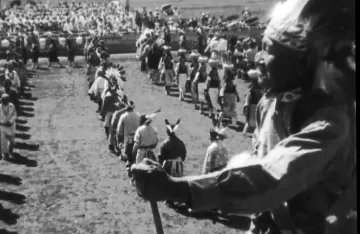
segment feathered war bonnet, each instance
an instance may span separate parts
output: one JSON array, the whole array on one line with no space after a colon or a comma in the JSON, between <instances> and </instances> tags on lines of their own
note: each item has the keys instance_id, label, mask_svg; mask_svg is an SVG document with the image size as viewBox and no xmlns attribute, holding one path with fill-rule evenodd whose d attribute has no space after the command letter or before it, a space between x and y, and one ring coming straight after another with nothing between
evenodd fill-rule
<instances>
[{"instance_id":1,"label":"feathered war bonnet","mask_svg":"<svg viewBox=\"0 0 360 234\"><path fill-rule=\"evenodd\" d=\"M353 40L355 42L355 0L289 0L285 2L279 3L271 11L269 23L264 33L265 40L270 39L291 50L296 57L299 53L307 58L307 64L314 69L316 74L315 81L320 79L318 74L331 73L336 74L342 73L346 80L342 79L347 85L343 88L346 93L353 92L349 95L354 95L355 89L355 69L350 68L355 66L348 65L346 61L352 56L351 49ZM335 83L339 81L337 75L335 79L327 78L323 75L322 81L317 81L328 84L322 84L322 89L329 93L324 86L330 86L334 87L340 85ZM324 71L324 62L326 66L327 71Z\"/></svg>"},{"instance_id":2,"label":"feathered war bonnet","mask_svg":"<svg viewBox=\"0 0 360 234\"><path fill-rule=\"evenodd\" d=\"M124 85L124 83L122 79L121 78L121 74L119 70L115 68L111 67L106 70L105 75L109 80L114 79L116 79L118 85L120 89L123 89Z\"/></svg>"}]
</instances>

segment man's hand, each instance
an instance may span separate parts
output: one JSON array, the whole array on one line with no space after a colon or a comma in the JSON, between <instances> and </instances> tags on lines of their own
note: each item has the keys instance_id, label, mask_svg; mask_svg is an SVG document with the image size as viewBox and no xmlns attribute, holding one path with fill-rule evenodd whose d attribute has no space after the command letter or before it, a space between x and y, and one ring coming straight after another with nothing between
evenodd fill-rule
<instances>
[{"instance_id":1,"label":"man's hand","mask_svg":"<svg viewBox=\"0 0 360 234\"><path fill-rule=\"evenodd\" d=\"M145 158L142 163L132 165L131 170L137 189L139 197L140 196L147 200L154 201L162 201L170 199L171 189L171 178L161 166L160 164L154 161Z\"/></svg>"}]
</instances>

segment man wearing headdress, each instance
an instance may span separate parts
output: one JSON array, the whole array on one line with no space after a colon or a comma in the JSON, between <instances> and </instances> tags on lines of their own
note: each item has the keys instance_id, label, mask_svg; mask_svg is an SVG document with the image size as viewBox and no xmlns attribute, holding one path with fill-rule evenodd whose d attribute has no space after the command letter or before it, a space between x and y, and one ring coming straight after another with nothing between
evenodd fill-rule
<instances>
[{"instance_id":1,"label":"man wearing headdress","mask_svg":"<svg viewBox=\"0 0 360 234\"><path fill-rule=\"evenodd\" d=\"M106 74L106 77L108 77L108 82L105 83L109 85L104 87L106 88L105 89L101 97L102 99L102 104L99 118L103 121L109 110L109 108L112 109L113 104L118 102L120 97L120 92L122 93L119 88L116 77L112 76L108 76Z\"/></svg>"},{"instance_id":2,"label":"man wearing headdress","mask_svg":"<svg viewBox=\"0 0 360 234\"><path fill-rule=\"evenodd\" d=\"M224 142L223 142L226 137L225 133L225 129L221 129L215 128L217 129L211 129L210 132L210 140L211 144L210 145L207 149L202 171L202 174L208 174L217 171L219 171L226 167L228 160L228 155L229 153L227 148L224 144Z\"/></svg>"},{"instance_id":3,"label":"man wearing headdress","mask_svg":"<svg viewBox=\"0 0 360 234\"><path fill-rule=\"evenodd\" d=\"M17 115L16 109L14 105L10 102L10 98L8 94L4 93L1 97L0 112L0 139L1 143L0 158L1 158L2 154L7 161L12 153L14 144L15 144L15 134L16 124L15 122Z\"/></svg>"},{"instance_id":4,"label":"man wearing headdress","mask_svg":"<svg viewBox=\"0 0 360 234\"><path fill-rule=\"evenodd\" d=\"M150 115L142 115L140 118L140 127L136 130L134 138L134 146L132 151L132 155L135 160L136 164L140 163L142 162L144 158L149 158L155 160L155 156L153 151L156 147L158 143L158 136L157 132L151 124L154 114Z\"/></svg>"},{"instance_id":5,"label":"man wearing headdress","mask_svg":"<svg viewBox=\"0 0 360 234\"><path fill-rule=\"evenodd\" d=\"M265 74L269 80L269 89L257 107L256 128L253 138L253 153L248 155L248 160L235 156L224 170L207 175L178 178L169 177L158 163L147 160L142 164L133 166L132 170L140 195L152 201L171 200L186 202L194 211L218 208L225 212L231 212L239 214L258 214L249 233L302 233L307 234L356 233L356 222L352 222L356 208L356 135L355 102L356 98L355 77L355 61L351 52L351 42L355 37L355 1L351 0L336 1L332 0L291 0L278 4L264 34L264 48ZM338 21L332 19L336 13Z\"/></svg>"}]
</instances>

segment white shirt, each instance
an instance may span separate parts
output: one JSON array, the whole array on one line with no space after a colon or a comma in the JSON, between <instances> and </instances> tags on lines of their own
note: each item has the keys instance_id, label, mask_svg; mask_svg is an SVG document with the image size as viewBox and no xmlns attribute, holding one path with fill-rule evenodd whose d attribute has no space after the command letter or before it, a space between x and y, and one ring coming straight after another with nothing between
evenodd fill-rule
<instances>
[{"instance_id":1,"label":"white shirt","mask_svg":"<svg viewBox=\"0 0 360 234\"><path fill-rule=\"evenodd\" d=\"M11 72L8 71L10 70L6 70L5 73L5 79L7 79L11 80L12 84L12 88L13 86L14 90L16 90L20 89L21 85L20 79L17 72L14 70Z\"/></svg>"},{"instance_id":2,"label":"white shirt","mask_svg":"<svg viewBox=\"0 0 360 234\"><path fill-rule=\"evenodd\" d=\"M8 134L15 134L16 125L15 122L17 115L15 107L12 103L10 103L6 106L5 106L2 104L0 104L0 124L9 123L13 125L9 127L1 126L0 127L0 131L3 131L7 133Z\"/></svg>"},{"instance_id":3,"label":"white shirt","mask_svg":"<svg viewBox=\"0 0 360 234\"><path fill-rule=\"evenodd\" d=\"M125 136L123 137L130 136L134 136L134 135L140 124L140 114L137 112L132 111L128 111L121 115L117 128L117 131L120 136Z\"/></svg>"}]
</instances>

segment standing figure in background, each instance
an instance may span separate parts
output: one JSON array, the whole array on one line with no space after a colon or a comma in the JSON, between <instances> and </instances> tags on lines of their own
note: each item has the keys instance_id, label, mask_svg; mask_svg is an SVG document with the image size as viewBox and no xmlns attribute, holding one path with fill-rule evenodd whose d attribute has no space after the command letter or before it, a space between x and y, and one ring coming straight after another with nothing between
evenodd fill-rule
<instances>
[{"instance_id":1,"label":"standing figure in background","mask_svg":"<svg viewBox=\"0 0 360 234\"><path fill-rule=\"evenodd\" d=\"M224 82L225 82L222 86L220 90L220 101L222 106L222 110L219 116L219 124L221 123L224 117L232 119L231 120L231 125L236 126L237 115L236 110L236 102L240 102L240 99L237 90L236 85L234 82L234 75L232 71L233 66L229 65L224 65Z\"/></svg>"},{"instance_id":2,"label":"standing figure in background","mask_svg":"<svg viewBox=\"0 0 360 234\"><path fill-rule=\"evenodd\" d=\"M69 67L72 67L73 64L75 64L75 68L77 66L74 60L75 60L75 49L73 44L71 40L69 39L67 39L66 42L67 56L69 64Z\"/></svg>"},{"instance_id":3,"label":"standing figure in background","mask_svg":"<svg viewBox=\"0 0 360 234\"><path fill-rule=\"evenodd\" d=\"M205 40L204 37L203 32L201 28L202 27L198 27L197 31L196 29L197 34L196 49L197 50L199 54L204 55L205 46L204 41Z\"/></svg>"},{"instance_id":4,"label":"standing figure in background","mask_svg":"<svg viewBox=\"0 0 360 234\"><path fill-rule=\"evenodd\" d=\"M15 108L17 113L19 112L19 97L17 91L12 88L12 84L11 80L7 79L6 79L3 84L4 88L4 93L8 95L9 97L9 102L13 104Z\"/></svg>"},{"instance_id":5,"label":"standing figure in background","mask_svg":"<svg viewBox=\"0 0 360 234\"><path fill-rule=\"evenodd\" d=\"M165 49L164 54L161 60L159 65L159 69L162 70L162 76L164 76L165 82L165 91L167 95L170 95L171 88L173 85L175 71L174 69L174 65L173 58L170 51L170 47L165 46L164 51Z\"/></svg>"},{"instance_id":6,"label":"standing figure in background","mask_svg":"<svg viewBox=\"0 0 360 234\"><path fill-rule=\"evenodd\" d=\"M196 96L195 95L192 90L192 83L199 68L199 64L198 59L200 55L197 51L192 51L189 57L190 57L190 61L191 60L188 67L189 67L189 79L188 79L186 87L187 91L191 93L192 97ZM195 103L194 99L193 100Z\"/></svg>"},{"instance_id":7,"label":"standing figure in background","mask_svg":"<svg viewBox=\"0 0 360 234\"><path fill-rule=\"evenodd\" d=\"M197 71L195 71L195 76L192 82L192 88L191 86L192 91L194 106L195 104L195 109L198 110L200 109L200 112L202 115L205 99L204 100L200 100L200 94L203 98L204 97L205 83L207 76L206 70L206 66L207 58L205 57L199 57L198 61L199 63L199 67ZM198 104L200 104L200 108L199 108Z\"/></svg>"},{"instance_id":8,"label":"standing figure in background","mask_svg":"<svg viewBox=\"0 0 360 234\"><path fill-rule=\"evenodd\" d=\"M58 49L56 44L54 40L55 39L50 39L49 44L50 42L50 45L48 51L48 67L51 67L52 63L57 63L61 68L65 68L64 67L60 62L58 58Z\"/></svg>"},{"instance_id":9,"label":"standing figure in background","mask_svg":"<svg viewBox=\"0 0 360 234\"><path fill-rule=\"evenodd\" d=\"M166 23L164 26L163 33L163 37L165 45L169 46L170 48L171 46L171 41L172 43L170 29L168 25Z\"/></svg>"},{"instance_id":10,"label":"standing figure in background","mask_svg":"<svg viewBox=\"0 0 360 234\"><path fill-rule=\"evenodd\" d=\"M228 156L229 153L227 148L224 143L224 140L226 137L224 128L222 129L215 128L210 130L210 139L211 143L209 147L207 149L202 171L202 174L206 174L221 170L225 167L226 167L229 157Z\"/></svg>"},{"instance_id":11,"label":"standing figure in background","mask_svg":"<svg viewBox=\"0 0 360 234\"><path fill-rule=\"evenodd\" d=\"M17 71L14 70L14 67L12 62L8 62L6 65L7 65L7 69L5 71L5 79L9 79L12 83L12 88L18 93L20 93L21 87L21 82L18 74Z\"/></svg>"},{"instance_id":12,"label":"standing figure in background","mask_svg":"<svg viewBox=\"0 0 360 234\"><path fill-rule=\"evenodd\" d=\"M181 30L180 29L179 36L179 45L180 49L188 50L187 41L185 33L185 31Z\"/></svg>"},{"instance_id":13,"label":"standing figure in background","mask_svg":"<svg viewBox=\"0 0 360 234\"><path fill-rule=\"evenodd\" d=\"M206 53L204 54L210 54L210 57L217 58L219 58L219 42L221 35L219 32L216 32L214 38L211 39L206 48L204 52Z\"/></svg>"},{"instance_id":14,"label":"standing figure in background","mask_svg":"<svg viewBox=\"0 0 360 234\"><path fill-rule=\"evenodd\" d=\"M189 77L189 68L185 61L186 61L185 54L184 52L181 52L181 54L179 49L179 61L176 66L175 71L176 76L179 90L179 100L182 101L184 100L184 94L186 91L186 83Z\"/></svg>"},{"instance_id":15,"label":"standing figure in background","mask_svg":"<svg viewBox=\"0 0 360 234\"><path fill-rule=\"evenodd\" d=\"M226 35L222 34L219 39L218 50L219 50L220 62L220 66L224 63L225 63L227 59L226 58L226 54L228 50L228 41Z\"/></svg>"},{"instance_id":16,"label":"standing figure in background","mask_svg":"<svg viewBox=\"0 0 360 234\"><path fill-rule=\"evenodd\" d=\"M33 65L32 68L35 69L39 69L39 63L38 61L40 52L39 50L39 46L38 41L34 41L32 44L31 51L31 57Z\"/></svg>"},{"instance_id":17,"label":"standing figure in background","mask_svg":"<svg viewBox=\"0 0 360 234\"><path fill-rule=\"evenodd\" d=\"M209 61L209 65L211 66L211 70L208 75L206 80L205 87L205 94L209 111L209 117L213 119L213 121L217 121L218 117L218 110L220 110L219 101L220 78L219 76L218 69L219 61L216 59L211 58Z\"/></svg>"},{"instance_id":18,"label":"standing figure in background","mask_svg":"<svg viewBox=\"0 0 360 234\"><path fill-rule=\"evenodd\" d=\"M245 52L245 57L249 62L250 66L254 67L255 59L255 57L258 51L257 48L257 44L255 39L251 38L249 42L249 47Z\"/></svg>"},{"instance_id":19,"label":"standing figure in background","mask_svg":"<svg viewBox=\"0 0 360 234\"><path fill-rule=\"evenodd\" d=\"M255 129L256 125L255 116L257 104L258 104L260 100L264 93L263 90L259 84L258 79L259 81L260 72L257 70L250 70L248 73L249 77L251 81L251 85L245 97L245 103L243 107L243 113L246 118L246 122L243 131L244 135Z\"/></svg>"},{"instance_id":20,"label":"standing figure in background","mask_svg":"<svg viewBox=\"0 0 360 234\"><path fill-rule=\"evenodd\" d=\"M146 39L146 40L142 46L141 47L140 57L141 63L141 71L145 73L149 72L148 71L148 57L151 47L151 43L150 39Z\"/></svg>"},{"instance_id":21,"label":"standing figure in background","mask_svg":"<svg viewBox=\"0 0 360 234\"><path fill-rule=\"evenodd\" d=\"M8 160L10 155L12 157L13 147L15 143L15 135L16 125L15 121L17 117L17 114L15 106L11 103L10 102L10 98L8 94L4 94L1 96L0 113L0 128L1 146L0 159L3 154L5 160Z\"/></svg>"},{"instance_id":22,"label":"standing figure in background","mask_svg":"<svg viewBox=\"0 0 360 234\"><path fill-rule=\"evenodd\" d=\"M150 50L148 54L148 58L147 63L149 70L149 77L152 81L155 85L156 84L160 81L159 80L160 73L158 69L160 61L162 57L162 52L158 45L158 43L154 42L156 43L153 43Z\"/></svg>"}]
</instances>

